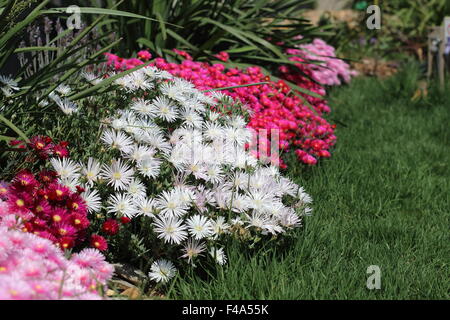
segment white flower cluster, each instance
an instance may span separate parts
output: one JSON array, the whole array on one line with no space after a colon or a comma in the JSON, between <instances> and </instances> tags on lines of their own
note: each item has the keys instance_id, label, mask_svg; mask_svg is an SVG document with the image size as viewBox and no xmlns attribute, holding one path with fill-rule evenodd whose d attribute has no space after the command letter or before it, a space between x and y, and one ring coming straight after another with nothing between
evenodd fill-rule
<instances>
[{"instance_id":1,"label":"white flower cluster","mask_svg":"<svg viewBox=\"0 0 450 320\"><path fill-rule=\"evenodd\" d=\"M219 239L228 236L246 236L263 235L276 236L301 225L301 215L307 214L312 210L307 206L312 200L301 187L279 173L276 167L262 164L245 150L245 145L253 138L241 115L227 116L211 110L230 98L218 93L207 96L194 88L192 84L153 67L147 67L134 72L116 81L122 97L129 97L129 104L115 116L105 121L101 141L115 157L111 163L100 164L97 160L90 158L87 164L76 170L57 160L53 161L55 168L66 183L72 179L66 172L76 172L76 180L81 179L92 189L100 182L109 186L111 193L108 199L99 200L95 190L89 190L84 194L90 210L95 211L103 208L110 214L132 218L142 216L152 221L154 232L163 243L180 248L181 258L193 263L195 258L207 252L219 264L226 264L226 257ZM156 281L166 281L175 274L174 264L166 260L157 260L151 268L150 277ZM168 182L169 187L158 188L162 181Z\"/></svg>"}]
</instances>

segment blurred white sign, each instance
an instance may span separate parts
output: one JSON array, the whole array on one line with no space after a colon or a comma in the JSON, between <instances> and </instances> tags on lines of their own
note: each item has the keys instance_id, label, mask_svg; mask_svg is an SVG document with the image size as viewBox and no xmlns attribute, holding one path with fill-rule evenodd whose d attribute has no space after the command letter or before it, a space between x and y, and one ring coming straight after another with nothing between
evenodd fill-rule
<instances>
[{"instance_id":1,"label":"blurred white sign","mask_svg":"<svg viewBox=\"0 0 450 320\"><path fill-rule=\"evenodd\" d=\"M446 17L444 20L445 37L446 40L449 41L450 41L450 17Z\"/></svg>"}]
</instances>

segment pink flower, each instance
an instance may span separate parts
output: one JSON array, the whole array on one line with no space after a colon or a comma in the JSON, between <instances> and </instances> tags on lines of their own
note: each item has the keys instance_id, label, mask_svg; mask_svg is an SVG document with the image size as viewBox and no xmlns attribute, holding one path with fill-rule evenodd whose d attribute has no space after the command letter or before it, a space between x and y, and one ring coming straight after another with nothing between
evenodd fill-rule
<instances>
[{"instance_id":1,"label":"pink flower","mask_svg":"<svg viewBox=\"0 0 450 320\"><path fill-rule=\"evenodd\" d=\"M91 249L84 250L68 259L64 257L63 253L48 240L40 238L34 235L11 229L0 227L0 300L51 299L103 299L97 289L103 287L105 290L106 283L112 276L113 268L98 251ZM80 263L82 256L86 263Z\"/></svg>"},{"instance_id":2,"label":"pink flower","mask_svg":"<svg viewBox=\"0 0 450 320\"><path fill-rule=\"evenodd\" d=\"M229 59L229 54L226 52L223 51L219 52L219 53L215 55L215 57L222 61L227 62Z\"/></svg>"},{"instance_id":3,"label":"pink flower","mask_svg":"<svg viewBox=\"0 0 450 320\"><path fill-rule=\"evenodd\" d=\"M145 61L150 60L152 56L147 50L142 50L140 51L139 51L137 55L138 57L139 58Z\"/></svg>"}]
</instances>

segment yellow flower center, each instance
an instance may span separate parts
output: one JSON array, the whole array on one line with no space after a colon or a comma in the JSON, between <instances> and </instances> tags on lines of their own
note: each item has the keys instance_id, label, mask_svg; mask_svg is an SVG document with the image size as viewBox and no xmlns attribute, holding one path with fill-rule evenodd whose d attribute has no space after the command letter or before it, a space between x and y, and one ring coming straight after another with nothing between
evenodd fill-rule
<instances>
[{"instance_id":1,"label":"yellow flower center","mask_svg":"<svg viewBox=\"0 0 450 320\"><path fill-rule=\"evenodd\" d=\"M20 199L16 200L16 205L19 207L23 207L25 204L24 200Z\"/></svg>"},{"instance_id":2,"label":"yellow flower center","mask_svg":"<svg viewBox=\"0 0 450 320\"><path fill-rule=\"evenodd\" d=\"M114 172L116 173L113 173L112 178L113 176L113 179L117 180L121 179L122 175L118 172Z\"/></svg>"}]
</instances>

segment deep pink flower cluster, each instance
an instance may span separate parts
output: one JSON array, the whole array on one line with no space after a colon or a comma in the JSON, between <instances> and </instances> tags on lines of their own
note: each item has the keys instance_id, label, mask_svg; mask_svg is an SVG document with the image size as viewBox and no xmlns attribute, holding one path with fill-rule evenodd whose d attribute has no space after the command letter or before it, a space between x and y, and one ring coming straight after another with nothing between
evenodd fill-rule
<instances>
[{"instance_id":1,"label":"deep pink flower cluster","mask_svg":"<svg viewBox=\"0 0 450 320\"><path fill-rule=\"evenodd\" d=\"M12 146L21 149L28 149L37 155L37 157L44 160L49 158L51 156L62 158L69 156L69 152L67 148L69 142L65 141L62 141L58 143L54 143L50 137L46 136L33 136L30 140L26 145L23 141L17 140L13 140L8 143Z\"/></svg>"},{"instance_id":2,"label":"deep pink flower cluster","mask_svg":"<svg viewBox=\"0 0 450 320\"><path fill-rule=\"evenodd\" d=\"M353 76L357 75L356 71L350 69L350 66L344 61L336 57L335 48L329 45L324 41L320 39L314 39L313 43L300 45L299 48L287 49L286 54L295 56L288 58L292 61L300 62L295 66L319 83L323 85L333 86L342 84L342 80L347 84ZM297 70L283 66L280 69L286 79L297 84L302 84L306 81ZM312 61L321 62L320 64L304 63L306 61Z\"/></svg>"},{"instance_id":3,"label":"deep pink flower cluster","mask_svg":"<svg viewBox=\"0 0 450 320\"><path fill-rule=\"evenodd\" d=\"M72 255L70 260L65 258L63 252L56 247L52 242L32 234L8 228L2 224L4 219L0 218L0 300L11 299L23 300L36 299L102 299L98 289L105 290L106 282L112 277L113 266L106 262L103 255L97 249L85 249L79 253ZM11 221L17 218L13 213L6 216L12 217Z\"/></svg>"},{"instance_id":4,"label":"deep pink flower cluster","mask_svg":"<svg viewBox=\"0 0 450 320\"><path fill-rule=\"evenodd\" d=\"M9 185L2 184L1 191L1 196L7 205L9 211L12 211L24 221L22 230L50 240L62 249L69 249L84 241L86 237L86 231L90 223L87 217L87 207L85 202L79 193L83 190L78 188L78 192L73 192L65 186L58 183L55 171L41 171L37 176L25 169L19 172ZM3 216L0 211L0 218Z\"/></svg>"},{"instance_id":5,"label":"deep pink flower cluster","mask_svg":"<svg viewBox=\"0 0 450 320\"><path fill-rule=\"evenodd\" d=\"M334 125L330 125L321 115L325 112L330 112L325 100L312 97L302 94L303 99L307 99L315 110L310 109L299 96L294 94L292 89L283 81L273 82L268 76L264 75L259 67L250 67L244 70L233 68L228 69L222 64L212 64L193 61L188 53L178 50L173 50L186 59L179 64L168 62L161 58L156 58L154 65L159 68L167 71L176 76L191 81L200 90L204 90L249 84L260 82L268 82L268 84L236 88L231 90L225 90L221 92L241 101L253 111L251 119L248 126L256 130L267 129L269 133L271 129L279 129L280 149L284 151L288 151L293 148L299 160L310 165L316 164L319 157L330 157L329 148L335 144ZM112 54L108 53L108 64L118 70L128 69L141 64L134 59L124 59ZM299 85L321 95L325 95L325 90L320 86L305 78ZM259 143L269 145L270 136L265 140L260 138ZM218 56L224 60L229 58L227 54L221 52ZM285 168L285 164L280 160L280 167Z\"/></svg>"}]
</instances>

